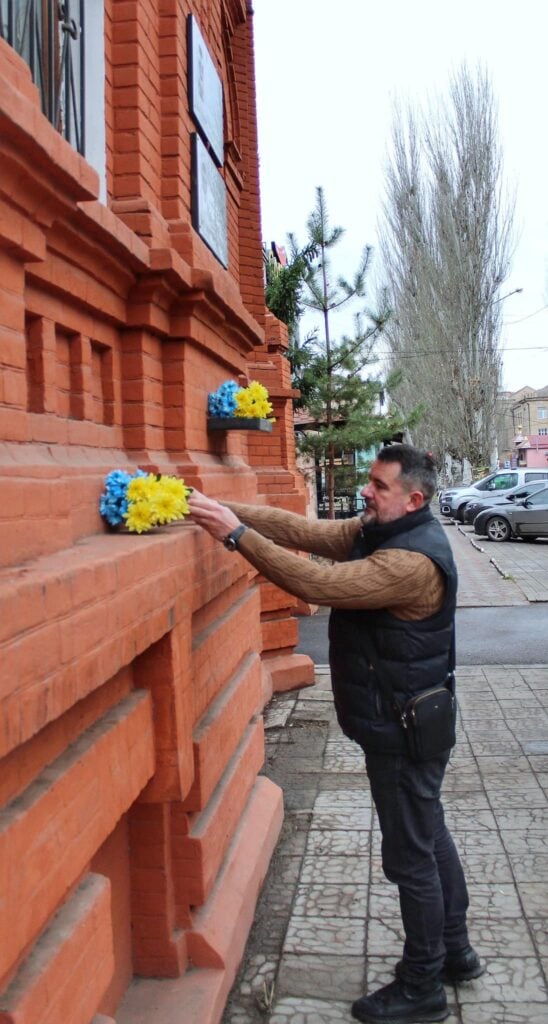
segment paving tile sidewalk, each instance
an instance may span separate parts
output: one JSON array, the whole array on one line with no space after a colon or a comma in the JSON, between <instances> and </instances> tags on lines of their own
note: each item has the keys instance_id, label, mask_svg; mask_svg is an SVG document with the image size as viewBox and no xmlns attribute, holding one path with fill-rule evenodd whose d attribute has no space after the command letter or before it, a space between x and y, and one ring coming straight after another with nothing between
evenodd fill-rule
<instances>
[{"instance_id":1,"label":"paving tile sidewalk","mask_svg":"<svg viewBox=\"0 0 548 1024\"><path fill-rule=\"evenodd\" d=\"M275 696L266 711L267 739L266 773L284 788L286 815L282 837L263 889L242 967L225 1010L222 1024L337 1024L351 1021L350 1002L359 995L390 980L403 944L396 889L385 881L380 865L380 836L368 792L360 749L343 738L334 719L328 670L319 665L314 688ZM548 666L463 667L458 673L460 708L459 740L447 774L444 795L447 817L466 869L471 898L470 921L473 942L488 965L483 978L447 991L453 1024L548 1024Z\"/></svg>"},{"instance_id":2,"label":"paving tile sidewalk","mask_svg":"<svg viewBox=\"0 0 548 1024\"><path fill-rule=\"evenodd\" d=\"M459 586L457 600L458 607L490 607L523 606L528 604L527 597L512 574L502 574L491 562L488 553L471 547L470 538L463 529L445 520L443 525L450 543L459 575ZM498 549L503 545L484 542L493 549Z\"/></svg>"},{"instance_id":3,"label":"paving tile sidewalk","mask_svg":"<svg viewBox=\"0 0 548 1024\"><path fill-rule=\"evenodd\" d=\"M527 601L532 603L548 601L548 541L529 543L520 540L501 543L494 543L474 534L470 528L459 526L451 536L453 550L458 563L457 554L464 541L472 545L478 554L475 567L467 558L467 577L472 570L471 584L473 589L475 580L488 581L492 575L492 568L496 569L503 583L495 586L495 601L489 599L486 604L496 604L504 593L515 596L516 592L521 592ZM470 586L470 579L466 578L465 588ZM521 603L513 599L507 603Z\"/></svg>"}]
</instances>

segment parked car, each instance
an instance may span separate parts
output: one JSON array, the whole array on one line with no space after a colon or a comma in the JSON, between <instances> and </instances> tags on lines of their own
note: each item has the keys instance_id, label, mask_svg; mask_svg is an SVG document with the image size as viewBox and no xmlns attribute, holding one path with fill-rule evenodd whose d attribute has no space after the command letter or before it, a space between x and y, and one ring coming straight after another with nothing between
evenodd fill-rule
<instances>
[{"instance_id":1,"label":"parked car","mask_svg":"<svg viewBox=\"0 0 548 1024\"><path fill-rule=\"evenodd\" d=\"M520 467L512 470L503 470L494 472L474 483L460 488L451 488L441 492L440 499L440 513L445 516L452 516L462 523L464 510L469 501L486 498L493 494L504 495L517 486L542 479L548 479L548 469L539 469Z\"/></svg>"},{"instance_id":2,"label":"parked car","mask_svg":"<svg viewBox=\"0 0 548 1024\"><path fill-rule=\"evenodd\" d=\"M514 537L520 537L530 542L540 537L548 537L548 487L544 487L519 503L513 503L511 507L501 507L489 508L478 514L474 521L474 530L477 535L486 535L489 540L497 542L506 541Z\"/></svg>"},{"instance_id":3,"label":"parked car","mask_svg":"<svg viewBox=\"0 0 548 1024\"><path fill-rule=\"evenodd\" d=\"M538 481L519 486L514 488L505 494L494 494L491 498L480 500L474 500L469 502L464 509L463 520L465 524L472 524L476 516L481 512L488 508L502 506L504 507L506 503L523 500L538 490L545 488L547 485L547 481L543 479Z\"/></svg>"}]
</instances>

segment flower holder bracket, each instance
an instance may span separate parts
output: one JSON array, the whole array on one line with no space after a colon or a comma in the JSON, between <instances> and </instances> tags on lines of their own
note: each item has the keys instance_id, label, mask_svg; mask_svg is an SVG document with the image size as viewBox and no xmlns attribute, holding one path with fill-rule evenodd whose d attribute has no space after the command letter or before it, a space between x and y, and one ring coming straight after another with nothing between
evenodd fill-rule
<instances>
[{"instance_id":1,"label":"flower holder bracket","mask_svg":"<svg viewBox=\"0 0 548 1024\"><path fill-rule=\"evenodd\" d=\"M272 423L269 419L263 418L231 417L208 417L207 422L207 426L208 432L218 431L245 430L268 432L272 432Z\"/></svg>"}]
</instances>

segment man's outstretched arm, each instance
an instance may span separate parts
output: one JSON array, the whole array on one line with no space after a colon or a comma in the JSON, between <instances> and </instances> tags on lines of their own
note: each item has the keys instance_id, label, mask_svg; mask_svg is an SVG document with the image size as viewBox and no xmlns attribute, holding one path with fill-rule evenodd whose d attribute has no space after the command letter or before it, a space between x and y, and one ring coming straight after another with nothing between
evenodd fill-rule
<instances>
[{"instance_id":1,"label":"man's outstretched arm","mask_svg":"<svg viewBox=\"0 0 548 1024\"><path fill-rule=\"evenodd\" d=\"M323 565L303 559L261 535L254 529L249 529L238 539L239 552L266 577L286 591L309 602L339 608L353 609L366 608L387 608L403 619L423 619L439 610L443 601L444 585L443 575L430 559L421 554L394 549L379 551L367 558L334 565ZM220 541L242 523L230 508L194 492L189 501L194 520Z\"/></svg>"},{"instance_id":2,"label":"man's outstretched arm","mask_svg":"<svg viewBox=\"0 0 548 1024\"><path fill-rule=\"evenodd\" d=\"M190 505L195 519L199 523L198 515L207 509L211 512L216 511L213 520L223 522L223 528L228 526L228 522L234 522L232 529L240 522L251 527L263 536L287 548L309 552L337 561L345 561L349 556L355 537L361 526L361 519L357 517L347 520L309 520L303 516L281 509L263 505L254 505L232 502L216 502L194 490L190 499ZM216 506L230 510L237 518L238 522L225 518ZM224 537L231 530L225 529Z\"/></svg>"}]
</instances>

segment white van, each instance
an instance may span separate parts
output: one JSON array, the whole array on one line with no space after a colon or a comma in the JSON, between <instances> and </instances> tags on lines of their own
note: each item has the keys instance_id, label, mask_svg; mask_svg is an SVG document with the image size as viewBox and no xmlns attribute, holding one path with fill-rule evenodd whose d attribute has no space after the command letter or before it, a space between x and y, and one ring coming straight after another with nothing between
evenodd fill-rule
<instances>
[{"instance_id":1,"label":"white van","mask_svg":"<svg viewBox=\"0 0 548 1024\"><path fill-rule=\"evenodd\" d=\"M500 470L466 486L448 489L441 492L439 497L440 511L442 515L455 517L458 521L463 522L464 510L468 502L478 498L488 499L490 493L495 493L502 496L515 487L530 482L548 478L548 466L544 468L531 468L521 467L509 470Z\"/></svg>"}]
</instances>

